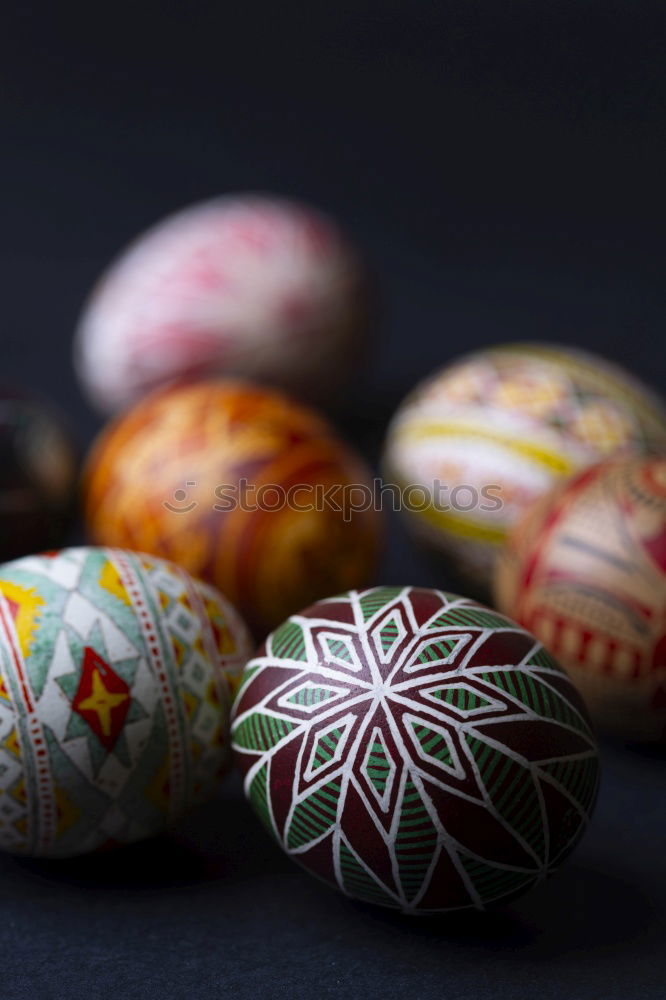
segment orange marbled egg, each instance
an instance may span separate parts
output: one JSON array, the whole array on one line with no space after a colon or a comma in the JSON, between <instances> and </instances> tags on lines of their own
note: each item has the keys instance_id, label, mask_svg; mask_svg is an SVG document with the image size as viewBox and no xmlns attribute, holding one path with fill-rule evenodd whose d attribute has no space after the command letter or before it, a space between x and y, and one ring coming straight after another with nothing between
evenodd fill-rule
<instances>
[{"instance_id":1,"label":"orange marbled egg","mask_svg":"<svg viewBox=\"0 0 666 1000\"><path fill-rule=\"evenodd\" d=\"M363 585L372 574L379 548L380 518L372 502L369 472L359 458L337 438L330 426L313 411L272 390L241 381L216 379L169 388L146 398L107 427L96 442L88 461L84 484L85 519L90 536L100 544L128 547L168 558L209 582L213 582L242 612L257 634L262 634L296 610L331 593Z\"/></svg>"}]
</instances>

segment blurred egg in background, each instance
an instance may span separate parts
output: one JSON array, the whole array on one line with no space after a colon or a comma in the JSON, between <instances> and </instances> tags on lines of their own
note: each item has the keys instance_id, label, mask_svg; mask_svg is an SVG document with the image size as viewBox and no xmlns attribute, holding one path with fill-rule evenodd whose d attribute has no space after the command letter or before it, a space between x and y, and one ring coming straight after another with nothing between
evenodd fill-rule
<instances>
[{"instance_id":1,"label":"blurred egg in background","mask_svg":"<svg viewBox=\"0 0 666 1000\"><path fill-rule=\"evenodd\" d=\"M666 457L610 461L592 467L535 502L516 525L496 566L495 593L497 605L535 634L562 663L580 690L599 726L627 739L666 741Z\"/></svg>"},{"instance_id":2,"label":"blurred egg in background","mask_svg":"<svg viewBox=\"0 0 666 1000\"><path fill-rule=\"evenodd\" d=\"M666 412L660 400L640 381L606 360L569 347L525 343L488 348L454 362L418 386L400 406L389 427L384 456L385 477L404 489L411 484L424 488L430 502L406 513L406 523L411 532L436 553L442 554L475 591L489 595L495 557L512 525L533 499L585 466L615 454L643 453L666 448Z\"/></svg>"},{"instance_id":3,"label":"blurred egg in background","mask_svg":"<svg viewBox=\"0 0 666 1000\"><path fill-rule=\"evenodd\" d=\"M134 402L149 390L191 375L240 375L286 388L308 398L330 398L351 376L364 352L368 323L368 292L364 268L356 250L331 219L309 206L275 197L249 194L225 196L180 210L137 238L99 280L81 316L76 342L75 362L89 399L97 411L112 412Z\"/></svg>"},{"instance_id":4,"label":"blurred egg in background","mask_svg":"<svg viewBox=\"0 0 666 1000\"><path fill-rule=\"evenodd\" d=\"M62 544L74 513L78 470L78 455L70 434L61 418L49 405L19 389L2 386L0 390L0 560L7 560L32 552L51 548Z\"/></svg>"}]
</instances>

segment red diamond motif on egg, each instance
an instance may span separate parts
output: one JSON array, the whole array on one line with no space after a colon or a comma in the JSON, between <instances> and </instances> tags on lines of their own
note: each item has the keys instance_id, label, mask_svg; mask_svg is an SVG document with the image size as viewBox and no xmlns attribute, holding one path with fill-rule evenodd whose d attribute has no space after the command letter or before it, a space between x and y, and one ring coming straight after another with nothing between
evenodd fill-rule
<instances>
[{"instance_id":1,"label":"red diamond motif on egg","mask_svg":"<svg viewBox=\"0 0 666 1000\"><path fill-rule=\"evenodd\" d=\"M112 750L124 725L131 702L130 690L126 682L90 647L85 647L81 671L81 679L75 696L72 702L72 710L78 713L90 727L101 743L108 751Z\"/></svg>"}]
</instances>

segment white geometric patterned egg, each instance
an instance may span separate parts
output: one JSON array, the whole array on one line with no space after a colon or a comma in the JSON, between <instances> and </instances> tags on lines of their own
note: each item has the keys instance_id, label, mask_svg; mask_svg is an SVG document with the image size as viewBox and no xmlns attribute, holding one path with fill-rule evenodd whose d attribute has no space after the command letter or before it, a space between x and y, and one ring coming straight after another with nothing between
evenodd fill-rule
<instances>
[{"instance_id":1,"label":"white geometric patterned egg","mask_svg":"<svg viewBox=\"0 0 666 1000\"><path fill-rule=\"evenodd\" d=\"M193 804L214 792L229 762L229 707L235 680L250 651L248 633L235 611L221 595L166 561L120 550L83 547L18 559L0 567L0 848L10 852L62 858L159 834Z\"/></svg>"}]
</instances>

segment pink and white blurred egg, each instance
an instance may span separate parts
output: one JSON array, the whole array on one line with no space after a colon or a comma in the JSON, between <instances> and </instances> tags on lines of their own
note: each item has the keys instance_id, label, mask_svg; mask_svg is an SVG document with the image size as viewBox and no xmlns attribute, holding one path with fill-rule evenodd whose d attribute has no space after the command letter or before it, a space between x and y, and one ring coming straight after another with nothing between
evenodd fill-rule
<instances>
[{"instance_id":1,"label":"pink and white blurred egg","mask_svg":"<svg viewBox=\"0 0 666 1000\"><path fill-rule=\"evenodd\" d=\"M127 406L153 388L188 377L215 374L237 374L286 388L303 396L330 394L348 377L362 351L368 316L365 274L359 256L333 221L308 206L266 196L243 195L220 198L189 207L158 223L123 252L100 279L84 309L76 336L75 363L92 405L107 413Z\"/></svg>"}]
</instances>

